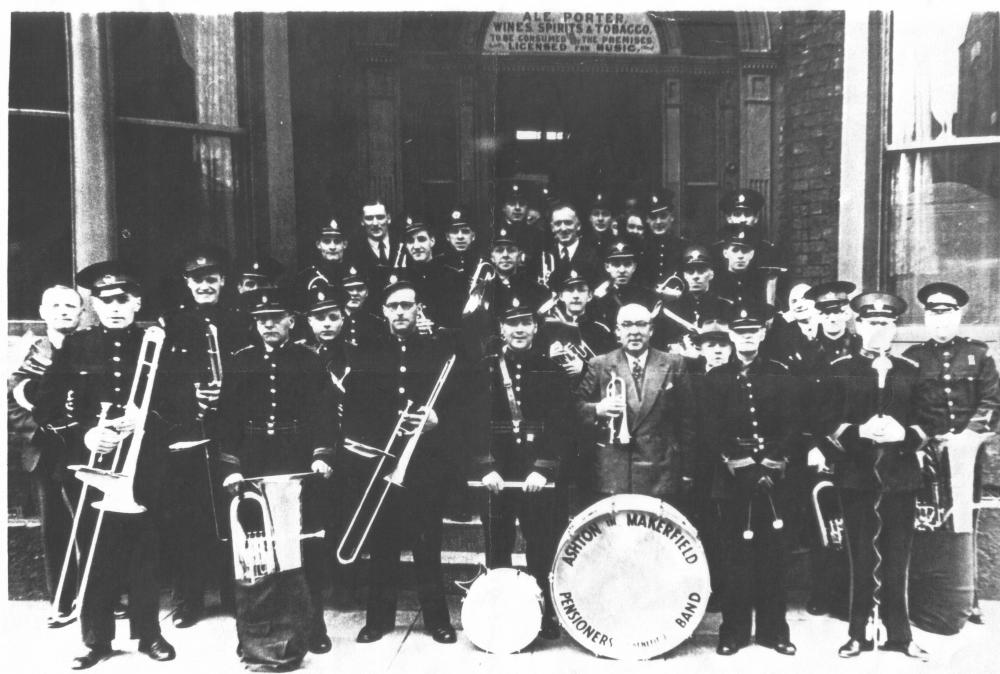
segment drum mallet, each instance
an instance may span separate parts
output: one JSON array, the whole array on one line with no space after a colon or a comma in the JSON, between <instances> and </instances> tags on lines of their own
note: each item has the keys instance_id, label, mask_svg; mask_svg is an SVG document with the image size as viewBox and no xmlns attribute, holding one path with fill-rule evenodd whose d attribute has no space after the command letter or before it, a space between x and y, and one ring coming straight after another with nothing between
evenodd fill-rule
<instances>
[{"instance_id":1,"label":"drum mallet","mask_svg":"<svg viewBox=\"0 0 1000 674\"><path fill-rule=\"evenodd\" d=\"M504 481L501 486L502 489L525 489L526 481ZM467 482L467 486L473 488L485 488L486 486L483 481L471 480ZM555 488L555 484L550 482L542 486L543 489Z\"/></svg>"}]
</instances>

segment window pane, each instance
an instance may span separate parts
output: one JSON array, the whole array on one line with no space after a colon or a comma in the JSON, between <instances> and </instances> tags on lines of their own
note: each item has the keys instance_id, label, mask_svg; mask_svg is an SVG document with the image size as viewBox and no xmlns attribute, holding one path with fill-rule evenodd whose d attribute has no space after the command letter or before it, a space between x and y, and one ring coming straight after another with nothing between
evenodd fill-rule
<instances>
[{"instance_id":1,"label":"window pane","mask_svg":"<svg viewBox=\"0 0 1000 674\"><path fill-rule=\"evenodd\" d=\"M889 265L890 287L910 303L908 321L917 322L923 320L915 299L917 289L932 281L951 281L968 289L971 299L965 320L970 323L1000 323L1000 216L1000 146L993 146L901 153L894 157L889 235Z\"/></svg>"},{"instance_id":2,"label":"window pane","mask_svg":"<svg viewBox=\"0 0 1000 674\"><path fill-rule=\"evenodd\" d=\"M235 254L237 250L236 222L244 216L241 181L237 168L243 165L241 143L228 138L155 127L120 125L116 141L116 200L120 235L119 253L135 262L145 272L143 280L160 303L155 305L151 301L143 305L143 316L152 316L174 301L183 297L185 291L178 275L178 266L185 248L195 242L212 242L226 247Z\"/></svg>"},{"instance_id":3,"label":"window pane","mask_svg":"<svg viewBox=\"0 0 1000 674\"><path fill-rule=\"evenodd\" d=\"M192 122L197 121L195 91L194 44L182 41L178 23L172 15L163 13L115 13L110 15L113 48L116 114L126 116Z\"/></svg>"},{"instance_id":4,"label":"window pane","mask_svg":"<svg viewBox=\"0 0 1000 674\"><path fill-rule=\"evenodd\" d=\"M957 137L1000 135L1000 17L999 13L925 12L903 10L893 13L892 108L891 143L942 141Z\"/></svg>"},{"instance_id":5,"label":"window pane","mask_svg":"<svg viewBox=\"0 0 1000 674\"><path fill-rule=\"evenodd\" d=\"M68 99L65 15L57 13L12 13L11 20L9 107L61 111L68 111Z\"/></svg>"},{"instance_id":6,"label":"window pane","mask_svg":"<svg viewBox=\"0 0 1000 674\"><path fill-rule=\"evenodd\" d=\"M35 319L42 290L55 283L72 284L72 238L70 180L69 123L67 119L17 116L11 115L9 119L9 187L8 316L17 319Z\"/></svg>"}]
</instances>

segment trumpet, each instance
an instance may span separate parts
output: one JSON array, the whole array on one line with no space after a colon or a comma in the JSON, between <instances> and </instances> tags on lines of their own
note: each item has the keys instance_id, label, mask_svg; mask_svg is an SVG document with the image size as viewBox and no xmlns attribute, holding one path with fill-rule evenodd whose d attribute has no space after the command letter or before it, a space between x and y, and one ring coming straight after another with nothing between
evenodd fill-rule
<instances>
[{"instance_id":1,"label":"trumpet","mask_svg":"<svg viewBox=\"0 0 1000 674\"><path fill-rule=\"evenodd\" d=\"M628 445L631 441L631 437L628 429L627 412L627 406L620 416L610 418L608 424L608 444L615 444ZM612 372L611 377L606 389L606 396L621 402L622 406L626 404L626 381Z\"/></svg>"},{"instance_id":2,"label":"trumpet","mask_svg":"<svg viewBox=\"0 0 1000 674\"><path fill-rule=\"evenodd\" d=\"M467 315L475 311L481 306L488 283L495 278L495 269L492 264L481 259L478 263L470 281L467 301L463 309L463 315Z\"/></svg>"},{"instance_id":3,"label":"trumpet","mask_svg":"<svg viewBox=\"0 0 1000 674\"><path fill-rule=\"evenodd\" d=\"M423 409L425 410L415 428L407 435L404 427L412 406L412 401L407 401L406 407L402 410L384 449L380 450L349 439L344 439L345 448L368 458L379 457L365 491L342 537L337 550L338 561L343 564L349 564L355 561L392 486L403 486L406 472L426 423L429 411L433 408L456 360L453 354L445 363ZM405 446L398 455L392 451L399 438L407 438ZM387 473L384 469L388 460L396 460L392 470Z\"/></svg>"},{"instance_id":4,"label":"trumpet","mask_svg":"<svg viewBox=\"0 0 1000 674\"><path fill-rule=\"evenodd\" d=\"M555 268L555 258L552 252L544 251L541 255L541 271L538 280L541 285L548 287L550 278Z\"/></svg>"},{"instance_id":5,"label":"trumpet","mask_svg":"<svg viewBox=\"0 0 1000 674\"><path fill-rule=\"evenodd\" d=\"M434 322L428 318L425 313L425 306L421 303L417 303L417 324L419 333L425 335L431 335L434 331Z\"/></svg>"}]
</instances>

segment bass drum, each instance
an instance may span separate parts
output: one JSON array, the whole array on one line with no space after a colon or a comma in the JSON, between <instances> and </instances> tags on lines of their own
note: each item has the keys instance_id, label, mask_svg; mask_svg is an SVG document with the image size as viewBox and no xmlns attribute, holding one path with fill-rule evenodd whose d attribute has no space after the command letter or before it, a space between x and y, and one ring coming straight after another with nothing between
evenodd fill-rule
<instances>
[{"instance_id":1,"label":"bass drum","mask_svg":"<svg viewBox=\"0 0 1000 674\"><path fill-rule=\"evenodd\" d=\"M674 507L655 498L643 495L623 494L604 499L573 518L559 543L550 576L552 596L558 620L574 639L596 655L625 660L649 659L670 651L691 635L704 616L710 592L709 570L697 531Z\"/></svg>"},{"instance_id":2,"label":"bass drum","mask_svg":"<svg viewBox=\"0 0 1000 674\"><path fill-rule=\"evenodd\" d=\"M463 632L472 643L484 651L499 654L510 654L521 650L530 645L540 630L543 608L541 591L534 577L527 573L510 568L497 568L488 571L476 579L469 589L462 605L461 618Z\"/></svg>"}]
</instances>

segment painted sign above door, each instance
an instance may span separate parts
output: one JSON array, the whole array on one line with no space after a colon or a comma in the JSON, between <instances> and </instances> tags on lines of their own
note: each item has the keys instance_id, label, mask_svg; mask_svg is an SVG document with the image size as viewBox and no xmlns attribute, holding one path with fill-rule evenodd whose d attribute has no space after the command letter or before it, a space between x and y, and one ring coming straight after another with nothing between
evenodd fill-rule
<instances>
[{"instance_id":1,"label":"painted sign above door","mask_svg":"<svg viewBox=\"0 0 1000 674\"><path fill-rule=\"evenodd\" d=\"M534 54L573 55L586 54L609 55L654 55L660 53L660 43L655 27L646 13L560 12L509 12L495 14L487 27L482 51L487 54Z\"/></svg>"}]
</instances>

